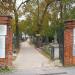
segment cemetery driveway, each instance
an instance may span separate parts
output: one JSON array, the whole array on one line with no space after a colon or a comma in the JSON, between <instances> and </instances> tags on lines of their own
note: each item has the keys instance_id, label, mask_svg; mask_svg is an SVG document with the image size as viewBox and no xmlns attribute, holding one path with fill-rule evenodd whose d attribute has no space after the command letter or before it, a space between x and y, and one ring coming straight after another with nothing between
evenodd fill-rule
<instances>
[{"instance_id":1,"label":"cemetery driveway","mask_svg":"<svg viewBox=\"0 0 75 75\"><path fill-rule=\"evenodd\" d=\"M26 42L22 42L21 44L20 51L15 61L14 62L15 68L18 69L27 69L25 70L29 69L38 68L46 67L50 67L51 65L50 64L50 60L44 56L40 53L38 53L40 52L36 50L34 46L29 44L30 42L29 38Z\"/></svg>"}]
</instances>

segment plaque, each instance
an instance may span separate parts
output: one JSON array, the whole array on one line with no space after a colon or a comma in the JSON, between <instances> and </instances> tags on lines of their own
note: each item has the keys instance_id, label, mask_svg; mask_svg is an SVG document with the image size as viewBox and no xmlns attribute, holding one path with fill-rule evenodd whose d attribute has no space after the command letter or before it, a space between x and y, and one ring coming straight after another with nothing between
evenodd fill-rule
<instances>
[{"instance_id":1,"label":"plaque","mask_svg":"<svg viewBox=\"0 0 75 75\"><path fill-rule=\"evenodd\" d=\"M0 35L7 35L7 25L0 25Z\"/></svg>"},{"instance_id":2,"label":"plaque","mask_svg":"<svg viewBox=\"0 0 75 75\"><path fill-rule=\"evenodd\" d=\"M0 58L5 58L5 36L0 36Z\"/></svg>"},{"instance_id":3,"label":"plaque","mask_svg":"<svg viewBox=\"0 0 75 75\"><path fill-rule=\"evenodd\" d=\"M73 30L73 56L75 56L75 27Z\"/></svg>"}]
</instances>

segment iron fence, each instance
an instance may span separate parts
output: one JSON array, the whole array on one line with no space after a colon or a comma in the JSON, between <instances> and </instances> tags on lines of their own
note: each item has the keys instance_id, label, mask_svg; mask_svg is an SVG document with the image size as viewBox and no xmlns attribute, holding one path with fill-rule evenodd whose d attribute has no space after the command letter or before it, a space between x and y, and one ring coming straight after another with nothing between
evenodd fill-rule
<instances>
[{"instance_id":1,"label":"iron fence","mask_svg":"<svg viewBox=\"0 0 75 75\"><path fill-rule=\"evenodd\" d=\"M59 59L60 59L62 64L64 64L64 28L59 28L57 32L57 34L59 45Z\"/></svg>"}]
</instances>

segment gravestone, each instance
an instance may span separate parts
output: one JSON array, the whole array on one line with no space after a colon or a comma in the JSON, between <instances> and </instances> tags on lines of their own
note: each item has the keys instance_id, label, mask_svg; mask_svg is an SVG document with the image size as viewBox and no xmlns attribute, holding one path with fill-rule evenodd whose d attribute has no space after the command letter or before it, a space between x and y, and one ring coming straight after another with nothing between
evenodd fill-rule
<instances>
[{"instance_id":1,"label":"gravestone","mask_svg":"<svg viewBox=\"0 0 75 75\"><path fill-rule=\"evenodd\" d=\"M57 34L55 30L54 39L54 43L57 44L58 43L57 40Z\"/></svg>"},{"instance_id":2,"label":"gravestone","mask_svg":"<svg viewBox=\"0 0 75 75\"><path fill-rule=\"evenodd\" d=\"M57 33L55 31L54 40L51 45L52 46L52 50L53 54L52 52L53 56L54 61L55 59L59 59L59 45L57 41Z\"/></svg>"},{"instance_id":3,"label":"gravestone","mask_svg":"<svg viewBox=\"0 0 75 75\"><path fill-rule=\"evenodd\" d=\"M0 16L0 66L12 66L12 36L11 23L11 17L9 16Z\"/></svg>"},{"instance_id":4,"label":"gravestone","mask_svg":"<svg viewBox=\"0 0 75 75\"><path fill-rule=\"evenodd\" d=\"M59 45L57 41L57 34L55 30L54 41L54 45L53 43L54 51L54 59L59 59Z\"/></svg>"}]
</instances>

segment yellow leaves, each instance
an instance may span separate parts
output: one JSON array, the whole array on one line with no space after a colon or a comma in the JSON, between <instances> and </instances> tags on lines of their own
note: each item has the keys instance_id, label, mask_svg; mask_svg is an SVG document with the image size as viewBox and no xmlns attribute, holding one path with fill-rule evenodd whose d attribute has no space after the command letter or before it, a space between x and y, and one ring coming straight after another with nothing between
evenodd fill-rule
<instances>
[{"instance_id":1,"label":"yellow leaves","mask_svg":"<svg viewBox=\"0 0 75 75\"><path fill-rule=\"evenodd\" d=\"M49 4L53 2L55 0L45 0L47 4Z\"/></svg>"},{"instance_id":2,"label":"yellow leaves","mask_svg":"<svg viewBox=\"0 0 75 75\"><path fill-rule=\"evenodd\" d=\"M13 32L15 32L16 27L15 24L15 20L13 19L12 18L11 23Z\"/></svg>"}]
</instances>

